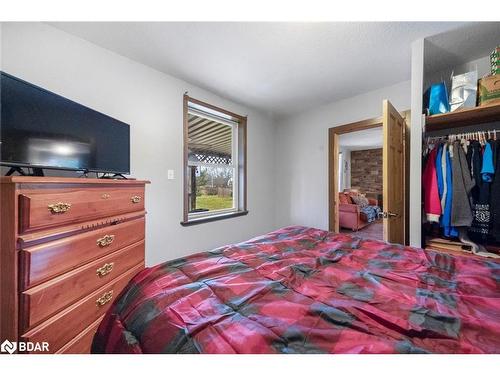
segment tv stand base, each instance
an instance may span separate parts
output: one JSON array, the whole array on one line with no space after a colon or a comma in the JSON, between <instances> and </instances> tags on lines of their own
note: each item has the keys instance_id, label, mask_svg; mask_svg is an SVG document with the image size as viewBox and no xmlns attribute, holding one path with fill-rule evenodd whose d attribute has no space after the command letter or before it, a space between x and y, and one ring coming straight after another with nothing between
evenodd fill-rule
<instances>
[{"instance_id":1,"label":"tv stand base","mask_svg":"<svg viewBox=\"0 0 500 375\"><path fill-rule=\"evenodd\" d=\"M120 173L112 174L105 173L104 175L99 178L104 179L123 179L127 180L128 178L122 174Z\"/></svg>"},{"instance_id":2,"label":"tv stand base","mask_svg":"<svg viewBox=\"0 0 500 375\"><path fill-rule=\"evenodd\" d=\"M5 176L10 176L16 173L23 176L34 176L43 177L44 175L43 169L39 168L32 168L32 173L26 172L25 171L22 167L11 167L7 173L6 172Z\"/></svg>"}]
</instances>

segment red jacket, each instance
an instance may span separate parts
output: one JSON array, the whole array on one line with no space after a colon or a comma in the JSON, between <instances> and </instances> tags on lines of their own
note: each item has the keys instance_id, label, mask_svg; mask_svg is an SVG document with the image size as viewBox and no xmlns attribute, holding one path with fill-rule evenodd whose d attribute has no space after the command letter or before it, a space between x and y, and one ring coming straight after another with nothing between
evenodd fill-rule
<instances>
[{"instance_id":1,"label":"red jacket","mask_svg":"<svg viewBox=\"0 0 500 375\"><path fill-rule=\"evenodd\" d=\"M434 148L430 153L424 170L422 179L424 194L424 209L428 222L439 222L439 219L442 212L440 199L438 189L436 167L436 160L437 148Z\"/></svg>"}]
</instances>

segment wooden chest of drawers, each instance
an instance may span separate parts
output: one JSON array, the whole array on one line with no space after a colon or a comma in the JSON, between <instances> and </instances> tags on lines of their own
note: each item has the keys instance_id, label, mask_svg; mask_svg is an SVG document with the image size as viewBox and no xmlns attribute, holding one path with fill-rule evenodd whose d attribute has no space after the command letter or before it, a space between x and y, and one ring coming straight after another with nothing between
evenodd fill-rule
<instances>
[{"instance_id":1,"label":"wooden chest of drawers","mask_svg":"<svg viewBox=\"0 0 500 375\"><path fill-rule=\"evenodd\" d=\"M1 177L0 189L1 203L0 228L0 293L0 341L48 342L50 353L89 353L93 336L107 308L135 274L144 268L145 230L145 186L148 181L36 177Z\"/></svg>"}]
</instances>

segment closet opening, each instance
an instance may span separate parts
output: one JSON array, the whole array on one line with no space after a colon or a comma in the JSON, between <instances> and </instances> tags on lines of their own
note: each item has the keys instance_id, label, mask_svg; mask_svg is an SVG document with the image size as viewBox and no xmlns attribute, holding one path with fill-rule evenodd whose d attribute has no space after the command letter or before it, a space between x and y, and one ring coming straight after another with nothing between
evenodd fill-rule
<instances>
[{"instance_id":1,"label":"closet opening","mask_svg":"<svg viewBox=\"0 0 500 375\"><path fill-rule=\"evenodd\" d=\"M472 110L462 113L458 112L427 119L427 128L424 134L422 183L423 189L423 242L426 248L453 253L460 252L488 256L492 254L500 254L500 121L492 121L491 114L494 107L489 107L488 111ZM496 110L500 112L500 104Z\"/></svg>"},{"instance_id":2,"label":"closet opening","mask_svg":"<svg viewBox=\"0 0 500 375\"><path fill-rule=\"evenodd\" d=\"M422 163L420 247L454 255L499 257L500 251L500 100L497 89L500 79L496 67L497 63L498 25L486 23L480 27L471 26L460 31L448 32L426 38L422 46L422 64L421 107L424 114L422 124L422 149L420 155ZM435 96L436 90L441 90L439 97ZM419 96L418 91L411 95Z\"/></svg>"}]
</instances>

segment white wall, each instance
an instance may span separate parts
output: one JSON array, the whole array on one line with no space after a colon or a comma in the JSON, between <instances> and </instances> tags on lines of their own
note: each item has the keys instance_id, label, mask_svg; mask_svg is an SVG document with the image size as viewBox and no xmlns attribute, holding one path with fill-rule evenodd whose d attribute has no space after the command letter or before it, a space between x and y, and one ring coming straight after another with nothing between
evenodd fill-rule
<instances>
[{"instance_id":1,"label":"white wall","mask_svg":"<svg viewBox=\"0 0 500 375\"><path fill-rule=\"evenodd\" d=\"M421 234L422 218L421 197L421 183L411 183L414 181L421 181L422 147L422 126L423 122L422 117L423 93L424 59L424 39L416 40L412 45L412 60L411 64L412 68L411 79L411 113L410 136L410 191L409 214L409 240L411 246L422 247Z\"/></svg>"},{"instance_id":2,"label":"white wall","mask_svg":"<svg viewBox=\"0 0 500 375\"><path fill-rule=\"evenodd\" d=\"M162 73L44 24L28 23L4 23L2 33L2 69L11 74L38 85L125 122L131 124L131 171L133 177L151 180L151 185L147 187L147 242L146 261L148 265L226 244L244 240L274 229L274 171L275 129L271 120L256 111L228 101L173 77ZM244 115L248 115L248 207L250 212L247 216L189 227L183 227L179 224L182 217L182 166L183 146L182 96L186 90L193 97ZM166 169L175 169L176 180L167 180Z\"/></svg>"},{"instance_id":3,"label":"white wall","mask_svg":"<svg viewBox=\"0 0 500 375\"><path fill-rule=\"evenodd\" d=\"M351 98L319 107L307 112L281 120L277 123L276 136L276 222L277 226L282 226L294 224L306 225L323 229L328 229L328 128L370 118L381 116L383 99L389 99L399 111L410 109L410 80Z\"/></svg>"}]
</instances>

